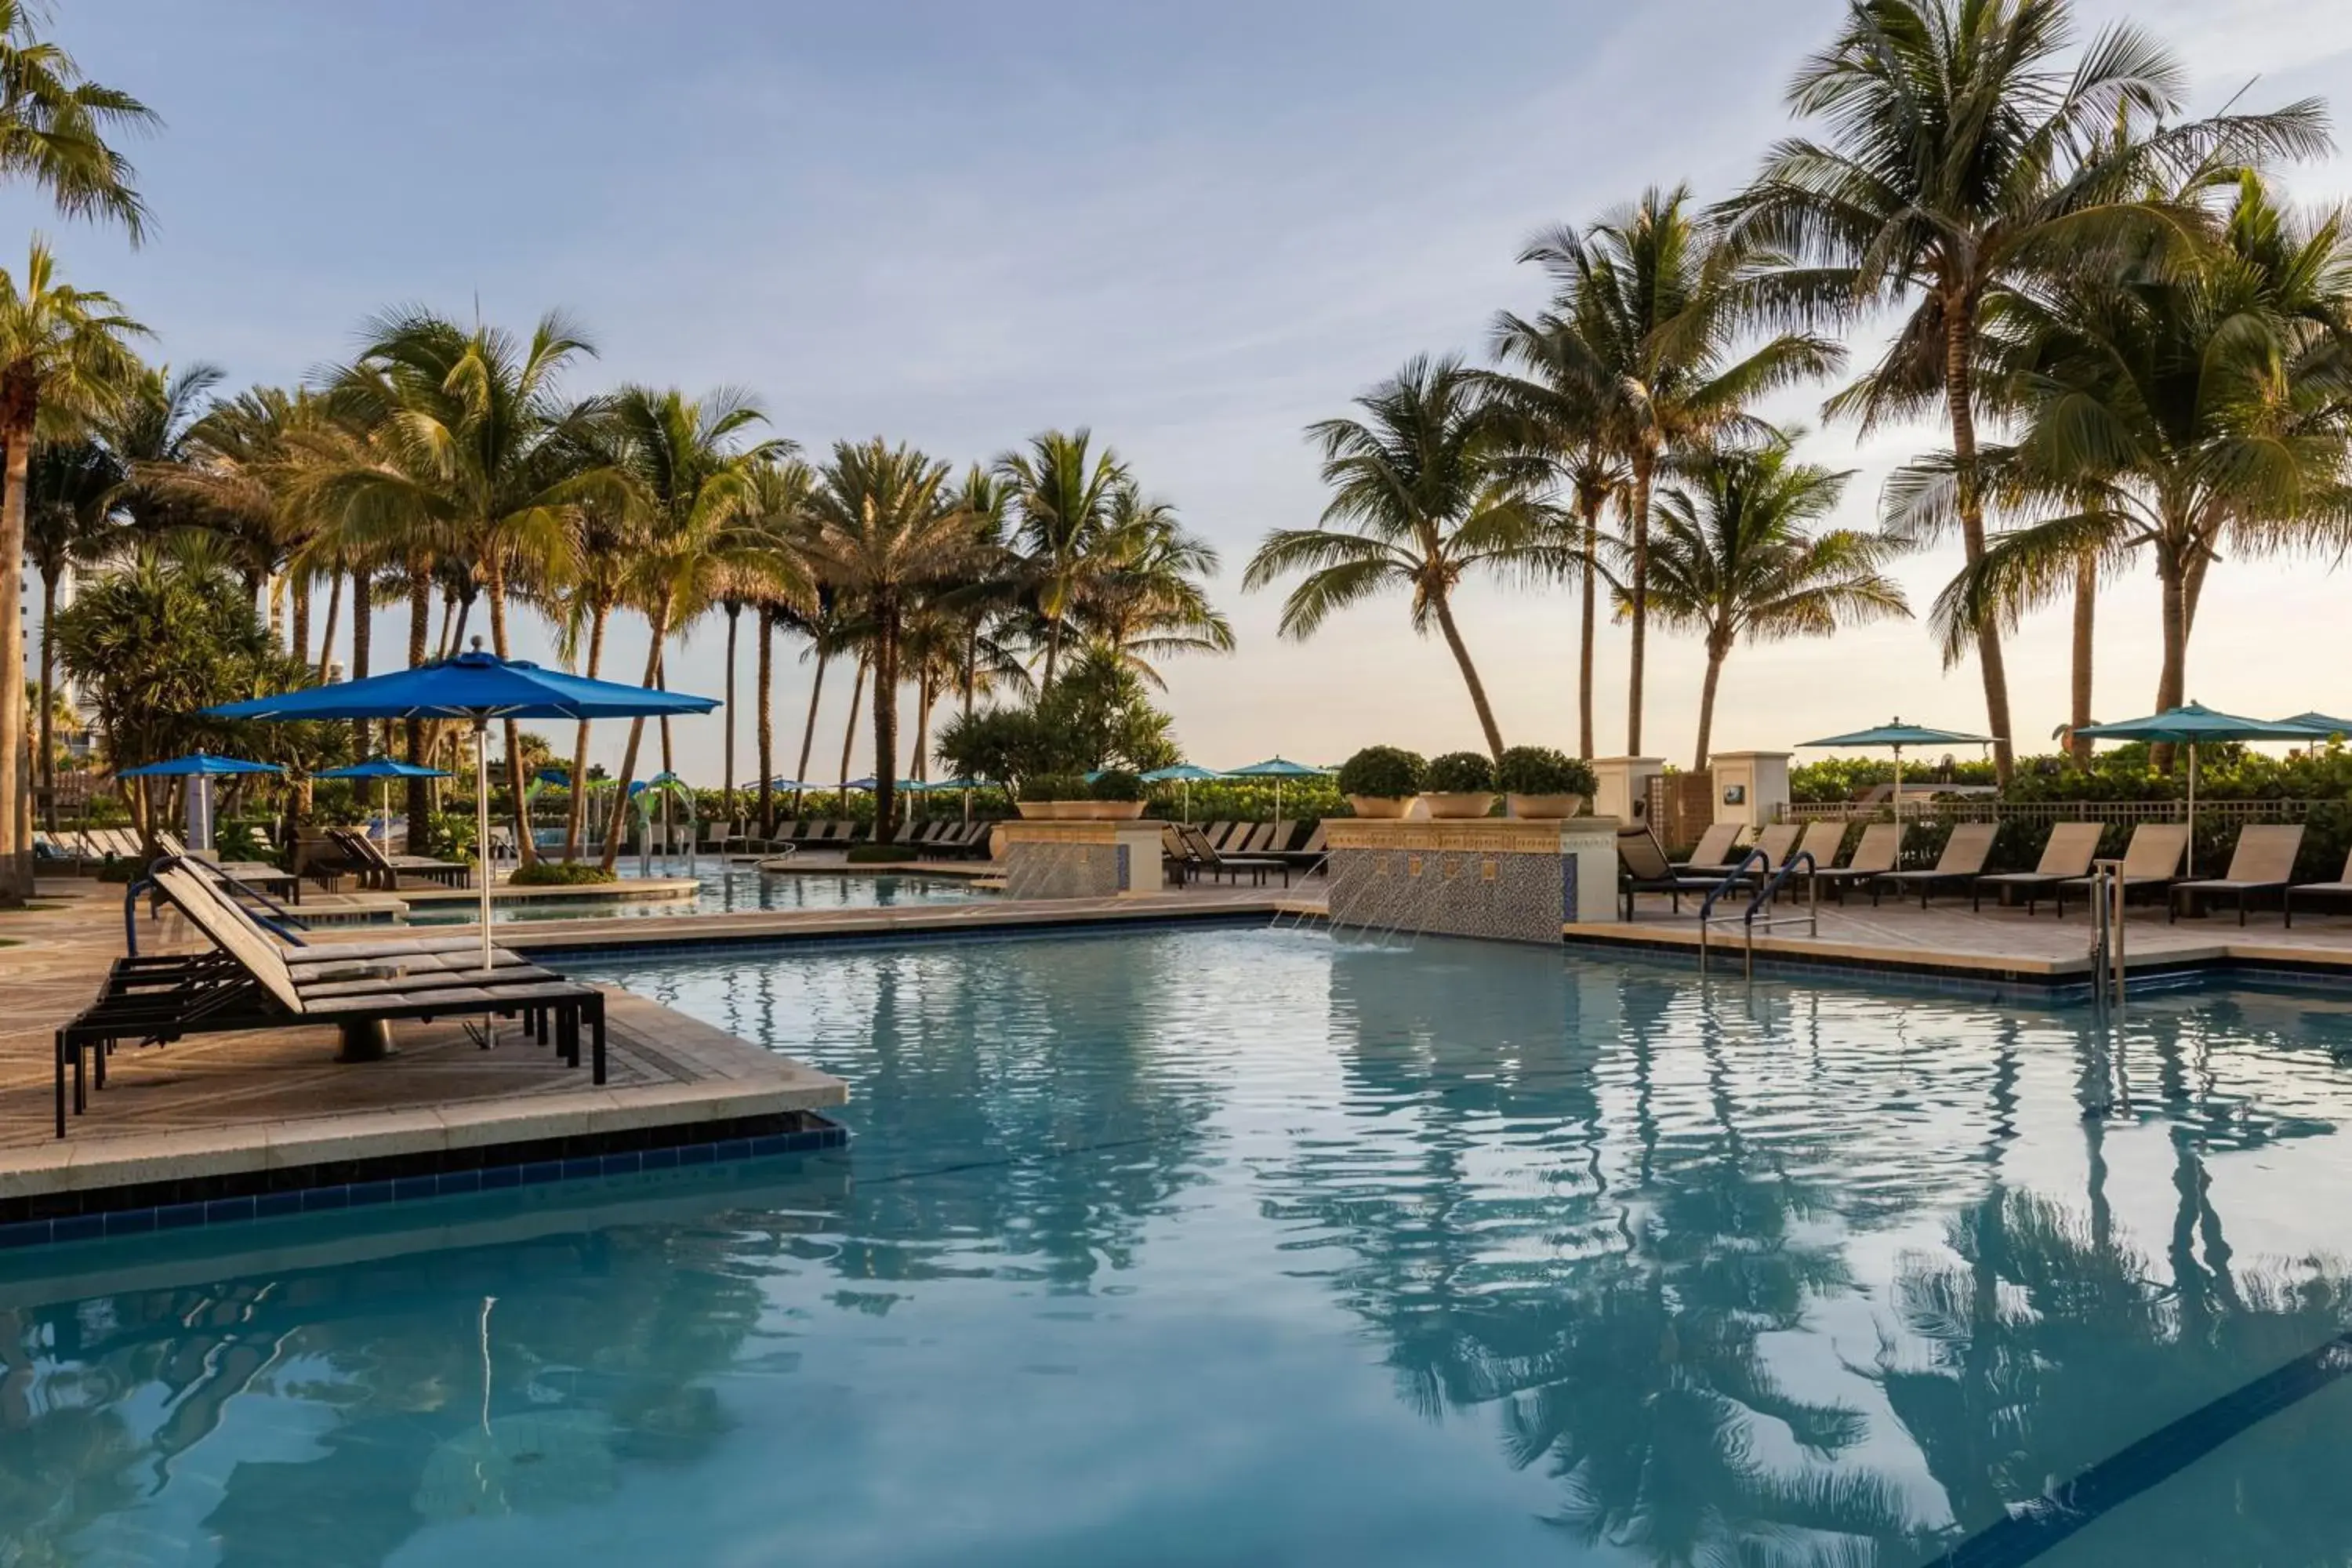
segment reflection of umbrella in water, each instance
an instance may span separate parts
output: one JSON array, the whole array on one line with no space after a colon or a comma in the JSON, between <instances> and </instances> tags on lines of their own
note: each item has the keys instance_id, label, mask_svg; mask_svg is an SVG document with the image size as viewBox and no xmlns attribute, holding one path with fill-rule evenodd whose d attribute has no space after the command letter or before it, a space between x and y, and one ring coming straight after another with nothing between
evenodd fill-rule
<instances>
[{"instance_id":1,"label":"reflection of umbrella in water","mask_svg":"<svg viewBox=\"0 0 2352 1568\"><path fill-rule=\"evenodd\" d=\"M479 1415L476 1426L436 1447L426 1458L414 1500L417 1511L431 1520L447 1521L489 1514L545 1510L598 1501L616 1490L617 1465L612 1450L613 1424L604 1413L573 1408L531 1410L495 1418L490 1415L493 1373L490 1342L491 1314L499 1298L482 1298L478 1333L482 1385Z\"/></svg>"},{"instance_id":2,"label":"reflection of umbrella in water","mask_svg":"<svg viewBox=\"0 0 2352 1568\"><path fill-rule=\"evenodd\" d=\"M1223 776L1213 771L1188 763L1180 764L1151 771L1139 775L1142 781L1148 783L1178 782L1182 785L1182 818L1185 824L1190 824L1189 801L1190 783L1213 781Z\"/></svg>"},{"instance_id":3,"label":"reflection of umbrella in water","mask_svg":"<svg viewBox=\"0 0 2352 1568\"><path fill-rule=\"evenodd\" d=\"M2194 876L2194 838L2199 744L2204 742L2258 741L2312 741L2315 730L2298 722L2276 722L2227 715L2193 702L2144 718L2112 723L2084 726L2074 733L2090 738L2186 745L2189 751L2185 819L2190 828L2183 871Z\"/></svg>"}]
</instances>

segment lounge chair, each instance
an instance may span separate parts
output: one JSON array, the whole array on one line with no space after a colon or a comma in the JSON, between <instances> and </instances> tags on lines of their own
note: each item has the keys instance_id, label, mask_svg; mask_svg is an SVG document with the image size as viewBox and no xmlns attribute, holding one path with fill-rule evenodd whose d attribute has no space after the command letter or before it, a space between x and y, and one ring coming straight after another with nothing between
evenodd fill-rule
<instances>
[{"instance_id":1,"label":"lounge chair","mask_svg":"<svg viewBox=\"0 0 2352 1568\"><path fill-rule=\"evenodd\" d=\"M583 1021L592 1034L594 1082L605 1081L605 1036L603 993L494 950L492 969L481 968L478 942L462 937L290 950L237 904L197 862L165 858L153 868L148 886L180 910L213 945L210 952L190 955L127 956L114 963L94 1005L55 1033L56 1136L66 1136L68 1062L71 1058L74 1111L86 1109L85 1053L96 1049L96 1086L105 1085L107 1054L122 1039L162 1045L191 1034L327 1024L345 1027L402 1019L486 1014L521 1017L541 1044L553 1037L565 1062L577 1066Z\"/></svg>"},{"instance_id":2,"label":"lounge chair","mask_svg":"<svg viewBox=\"0 0 2352 1568\"><path fill-rule=\"evenodd\" d=\"M1873 878L1869 884L1874 908L1884 891L1891 888L1906 891L1916 888L1924 910L1935 890L1953 882L1971 882L1982 873L1998 831L1997 825L1990 823L1961 823L1954 826L1934 868L1890 871Z\"/></svg>"},{"instance_id":3,"label":"lounge chair","mask_svg":"<svg viewBox=\"0 0 2352 1568\"><path fill-rule=\"evenodd\" d=\"M1678 914L1682 895L1704 896L1722 884L1724 876L1694 876L1682 873L1673 866L1649 827L1621 828L1617 839L1620 868L1619 889L1625 919L1633 919L1635 895L1645 892L1669 894L1674 912Z\"/></svg>"},{"instance_id":4,"label":"lounge chair","mask_svg":"<svg viewBox=\"0 0 2352 1568\"><path fill-rule=\"evenodd\" d=\"M1716 823L1708 826L1686 860L1671 864L1673 871L1681 875L1698 876L1713 870L1719 876L1732 869L1732 853L1742 829L1738 823Z\"/></svg>"},{"instance_id":5,"label":"lounge chair","mask_svg":"<svg viewBox=\"0 0 2352 1568\"><path fill-rule=\"evenodd\" d=\"M1231 821L1214 821L1195 829L1211 846L1223 847L1238 825Z\"/></svg>"},{"instance_id":6,"label":"lounge chair","mask_svg":"<svg viewBox=\"0 0 2352 1568\"><path fill-rule=\"evenodd\" d=\"M403 875L446 887L459 888L470 885L472 870L468 864L417 855L387 853L361 829L329 828L326 835L362 868L362 882L371 881L384 891L396 890Z\"/></svg>"},{"instance_id":7,"label":"lounge chair","mask_svg":"<svg viewBox=\"0 0 2352 1568\"><path fill-rule=\"evenodd\" d=\"M2179 870L2188 846L2189 830L2185 824L2142 824L2134 829L2118 873L2126 900L2135 889L2168 889L2179 878ZM2086 876L2062 880L2052 889L2063 919L2063 902L2066 890L2078 888L2087 894L2095 884L2095 878Z\"/></svg>"},{"instance_id":8,"label":"lounge chair","mask_svg":"<svg viewBox=\"0 0 2352 1568\"><path fill-rule=\"evenodd\" d=\"M2288 928L2292 926L2294 899L2299 896L2313 897L2352 897L2352 856L2347 856L2347 863L2336 880L2306 883L2290 887L2283 898L2284 922Z\"/></svg>"},{"instance_id":9,"label":"lounge chair","mask_svg":"<svg viewBox=\"0 0 2352 1568\"><path fill-rule=\"evenodd\" d=\"M1187 846L1198 861L1200 869L1209 875L1235 879L1245 873L1251 875L1255 885L1263 886L1269 872L1279 871L1286 888L1289 885L1291 868L1286 860L1271 858L1229 855L1221 852L1196 829L1180 828Z\"/></svg>"},{"instance_id":10,"label":"lounge chair","mask_svg":"<svg viewBox=\"0 0 2352 1568\"><path fill-rule=\"evenodd\" d=\"M2240 926L2245 926L2249 897L2260 893L2278 893L2283 906L2305 828L2299 825L2249 825L2242 828L2227 871L2223 878L2179 881L2168 889L2168 921L2177 921L2184 902L2194 910L2200 898L2226 894L2235 899Z\"/></svg>"},{"instance_id":11,"label":"lounge chair","mask_svg":"<svg viewBox=\"0 0 2352 1568\"><path fill-rule=\"evenodd\" d=\"M1810 883L1821 871L1833 868L1847 829L1843 819L1818 819L1804 825L1793 848L1789 851L1784 864L1791 863L1802 857L1811 857L1811 869L1795 873Z\"/></svg>"},{"instance_id":12,"label":"lounge chair","mask_svg":"<svg viewBox=\"0 0 2352 1568\"><path fill-rule=\"evenodd\" d=\"M1816 889L1827 889L1843 903L1847 888L1864 884L1895 871L1898 866L1901 831L1897 824L1884 822L1866 825L1850 860L1843 866L1818 866L1811 879Z\"/></svg>"},{"instance_id":13,"label":"lounge chair","mask_svg":"<svg viewBox=\"0 0 2352 1568\"><path fill-rule=\"evenodd\" d=\"M1326 826L1319 821L1299 848L1281 850L1281 855L1294 866L1311 872L1327 868L1328 853Z\"/></svg>"},{"instance_id":14,"label":"lounge chair","mask_svg":"<svg viewBox=\"0 0 2352 1568\"><path fill-rule=\"evenodd\" d=\"M1982 898L1988 889L1994 891L2006 905L2013 895L2023 894L2029 917L2033 913L2040 896L2056 890L2060 884L2087 876L2105 826L2094 821L2053 825L2035 870L1986 874L1976 879L1972 888L1972 910L1980 910ZM2063 919L2063 901L2058 911Z\"/></svg>"}]
</instances>

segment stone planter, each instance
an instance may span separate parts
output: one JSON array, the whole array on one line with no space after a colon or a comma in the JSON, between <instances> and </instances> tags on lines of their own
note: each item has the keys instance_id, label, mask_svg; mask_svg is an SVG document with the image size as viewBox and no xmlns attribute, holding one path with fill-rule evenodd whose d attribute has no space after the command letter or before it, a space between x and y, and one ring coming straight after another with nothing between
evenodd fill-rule
<instances>
[{"instance_id":1,"label":"stone planter","mask_svg":"<svg viewBox=\"0 0 2352 1568\"><path fill-rule=\"evenodd\" d=\"M1414 796L1381 797L1349 795L1348 799L1354 816L1360 818L1393 820L1403 818L1412 806Z\"/></svg>"},{"instance_id":2,"label":"stone planter","mask_svg":"<svg viewBox=\"0 0 2352 1568\"><path fill-rule=\"evenodd\" d=\"M1140 800L1126 802L1117 801L1097 801L1092 803L1094 808L1093 816L1096 820L1121 821L1141 819L1148 803Z\"/></svg>"},{"instance_id":3,"label":"stone planter","mask_svg":"<svg viewBox=\"0 0 2352 1568\"><path fill-rule=\"evenodd\" d=\"M1487 816L1496 799L1492 792L1424 792L1419 796L1432 819L1447 820L1479 818Z\"/></svg>"},{"instance_id":4,"label":"stone planter","mask_svg":"<svg viewBox=\"0 0 2352 1568\"><path fill-rule=\"evenodd\" d=\"M1580 815L1586 804L1586 797L1580 794L1528 795L1513 793L1507 795L1508 813L1511 817L1527 820L1564 820Z\"/></svg>"},{"instance_id":5,"label":"stone planter","mask_svg":"<svg viewBox=\"0 0 2352 1568\"><path fill-rule=\"evenodd\" d=\"M1014 804L1021 818L1027 820L1061 820L1061 809L1064 803L1049 801L1017 800Z\"/></svg>"}]
</instances>

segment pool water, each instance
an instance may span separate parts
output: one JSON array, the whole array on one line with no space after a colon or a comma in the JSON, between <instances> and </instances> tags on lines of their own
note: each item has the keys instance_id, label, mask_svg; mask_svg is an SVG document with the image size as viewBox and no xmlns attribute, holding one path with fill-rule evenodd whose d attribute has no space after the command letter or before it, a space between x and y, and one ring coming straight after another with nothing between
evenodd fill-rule
<instances>
[{"instance_id":1,"label":"pool water","mask_svg":"<svg viewBox=\"0 0 2352 1568\"><path fill-rule=\"evenodd\" d=\"M462 1226L387 1258L339 1236L266 1263L184 1264L169 1282L128 1242L85 1254L70 1286L0 1285L0 1562L181 1563L1534 1564L2337 1564L2352 1554L2352 1384L2324 1376L2257 1409L2230 1396L2352 1328L2343 1215L2352 1212L2352 1004L2317 994L2223 989L2140 1001L2114 1031L2083 1010L2040 1013L1829 984L1703 983L1685 972L1444 941L1379 952L1303 932L1198 930L577 964L848 1079L855 1143L668 1213L616 1205L524 1241L469 1246ZM2076 1521L2022 1551L2004 1518L2086 1471ZM262 1226L205 1241L250 1248Z\"/></svg>"},{"instance_id":2,"label":"pool water","mask_svg":"<svg viewBox=\"0 0 2352 1568\"><path fill-rule=\"evenodd\" d=\"M697 873L700 891L693 898L635 899L593 896L556 896L493 903L493 921L656 917L781 910L863 908L961 902L991 896L962 878L891 873L860 874L818 870L768 874L748 866L705 867ZM476 903L454 900L413 903L406 921L411 925L471 923L477 916ZM682 865L675 874L655 870L654 876L686 876ZM624 879L635 879L634 870L623 870Z\"/></svg>"}]
</instances>

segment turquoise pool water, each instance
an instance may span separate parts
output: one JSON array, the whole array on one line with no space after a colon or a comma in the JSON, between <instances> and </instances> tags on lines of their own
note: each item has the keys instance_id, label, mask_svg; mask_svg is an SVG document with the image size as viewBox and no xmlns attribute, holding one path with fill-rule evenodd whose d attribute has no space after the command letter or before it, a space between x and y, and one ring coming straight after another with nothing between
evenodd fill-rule
<instances>
[{"instance_id":1,"label":"turquoise pool water","mask_svg":"<svg viewBox=\"0 0 2352 1568\"><path fill-rule=\"evenodd\" d=\"M934 876L810 871L766 875L747 865L721 868L706 864L697 873L701 890L693 899L635 899L554 897L493 904L493 921L619 918L647 918L753 911L882 907L967 901L990 895L973 889L968 879ZM474 902L451 900L413 904L407 924L471 923L477 911ZM635 870L624 870L625 879L634 879ZM656 868L654 876L673 875Z\"/></svg>"},{"instance_id":2,"label":"turquoise pool water","mask_svg":"<svg viewBox=\"0 0 2352 1568\"><path fill-rule=\"evenodd\" d=\"M2259 1410L2230 1397L2352 1328L2343 1215L2352 1212L2352 1005L2328 997L2236 989L2151 999L2111 1034L2091 1017L1781 983L1745 985L1489 946L1425 942L1413 952L1349 950L1314 933L1196 931L578 965L847 1077L856 1142L842 1154L738 1174L730 1191L613 1183L602 1208L524 1227L487 1200L452 1201L437 1235L221 1230L183 1259L129 1247L45 1256L54 1283L0 1278L0 1562L133 1563L1588 1564L1856 1565L1922 1563L2336 1564L2352 1552L2352 1392L2326 1375ZM2021 1556L1997 1521L2086 1471L2080 1531Z\"/></svg>"}]
</instances>

